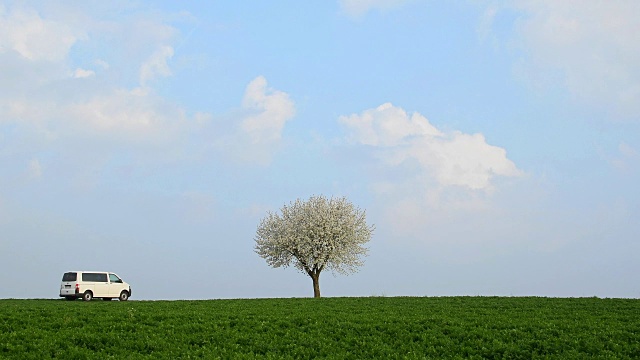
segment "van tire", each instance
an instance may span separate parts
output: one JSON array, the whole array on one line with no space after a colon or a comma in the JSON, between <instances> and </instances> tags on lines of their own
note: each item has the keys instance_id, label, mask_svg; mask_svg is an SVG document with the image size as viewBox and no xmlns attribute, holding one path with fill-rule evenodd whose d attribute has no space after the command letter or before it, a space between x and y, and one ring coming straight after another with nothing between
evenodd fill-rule
<instances>
[{"instance_id":1,"label":"van tire","mask_svg":"<svg viewBox=\"0 0 640 360\"><path fill-rule=\"evenodd\" d=\"M129 297L129 293L126 291L122 291L119 296L119 300L122 301L127 301Z\"/></svg>"},{"instance_id":2,"label":"van tire","mask_svg":"<svg viewBox=\"0 0 640 360\"><path fill-rule=\"evenodd\" d=\"M93 297L93 295L91 291L86 291L83 295L82 297L84 301L91 301Z\"/></svg>"},{"instance_id":3,"label":"van tire","mask_svg":"<svg viewBox=\"0 0 640 360\"><path fill-rule=\"evenodd\" d=\"M65 296L65 300L70 301L74 301L76 298L73 296Z\"/></svg>"}]
</instances>

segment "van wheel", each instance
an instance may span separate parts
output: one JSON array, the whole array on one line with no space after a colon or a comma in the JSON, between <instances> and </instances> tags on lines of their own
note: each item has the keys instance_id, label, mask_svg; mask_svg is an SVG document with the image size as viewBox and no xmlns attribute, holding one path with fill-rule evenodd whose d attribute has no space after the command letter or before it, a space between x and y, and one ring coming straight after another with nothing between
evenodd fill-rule
<instances>
[{"instance_id":1,"label":"van wheel","mask_svg":"<svg viewBox=\"0 0 640 360\"><path fill-rule=\"evenodd\" d=\"M127 291L123 291L120 293L119 300L122 301L127 301L129 297L129 293Z\"/></svg>"},{"instance_id":2,"label":"van wheel","mask_svg":"<svg viewBox=\"0 0 640 360\"><path fill-rule=\"evenodd\" d=\"M83 295L83 297L82 297L84 301L91 301L93 297L93 295L91 291L86 291Z\"/></svg>"},{"instance_id":3,"label":"van wheel","mask_svg":"<svg viewBox=\"0 0 640 360\"><path fill-rule=\"evenodd\" d=\"M71 296L65 296L65 300L70 301L72 301L76 299L75 297Z\"/></svg>"}]
</instances>

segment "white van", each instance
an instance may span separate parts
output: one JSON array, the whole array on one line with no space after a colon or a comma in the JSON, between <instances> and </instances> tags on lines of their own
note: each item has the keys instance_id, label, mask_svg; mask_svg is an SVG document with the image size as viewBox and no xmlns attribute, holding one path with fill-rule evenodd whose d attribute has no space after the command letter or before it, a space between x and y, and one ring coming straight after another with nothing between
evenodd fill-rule
<instances>
[{"instance_id":1,"label":"white van","mask_svg":"<svg viewBox=\"0 0 640 360\"><path fill-rule=\"evenodd\" d=\"M78 298L89 301L93 298L101 298L105 300L110 300L117 297L121 301L126 301L131 295L131 289L130 285L122 280L119 276L114 273L97 271L73 271L64 273L60 289L60 296L68 300L74 300Z\"/></svg>"}]
</instances>

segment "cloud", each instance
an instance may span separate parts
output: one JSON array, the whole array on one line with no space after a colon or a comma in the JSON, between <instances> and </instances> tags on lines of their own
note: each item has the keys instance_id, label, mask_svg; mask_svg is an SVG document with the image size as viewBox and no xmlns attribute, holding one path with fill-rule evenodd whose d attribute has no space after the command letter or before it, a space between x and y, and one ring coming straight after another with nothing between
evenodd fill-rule
<instances>
[{"instance_id":1,"label":"cloud","mask_svg":"<svg viewBox=\"0 0 640 360\"><path fill-rule=\"evenodd\" d=\"M429 121L420 114L415 112L410 118L403 109L394 106L390 103L385 103L377 108L366 110L360 115L354 114L347 116L342 116L339 120L349 128L353 130L352 134L354 140L365 145L382 146L392 146L399 145L407 138L419 136L428 136L433 137L442 136L442 133L429 123Z\"/></svg>"},{"instance_id":2,"label":"cloud","mask_svg":"<svg viewBox=\"0 0 640 360\"><path fill-rule=\"evenodd\" d=\"M30 61L60 61L66 57L71 47L79 40L87 39L86 33L72 28L64 23L51 20L42 19L38 12L32 9L15 8L8 12L0 6L0 53L7 50L14 51Z\"/></svg>"},{"instance_id":3,"label":"cloud","mask_svg":"<svg viewBox=\"0 0 640 360\"><path fill-rule=\"evenodd\" d=\"M0 10L0 36L0 74L4 81L0 82L0 124L16 130L9 133L0 132L5 139L0 146L0 156L13 159L16 165L7 172L18 174L31 159L40 159L31 162L28 173L32 178L65 175L65 181L87 189L100 182L100 177L125 168L128 175L133 169L169 163L188 157L219 155L240 162L267 165L281 145L284 127L295 115L295 105L287 93L271 88L264 77L258 76L247 85L241 103L227 115L216 117L205 112L192 112L160 95L155 89L155 80L172 75L171 59L174 55L178 30L162 19L162 14L151 19L145 13L132 13L117 20L89 10L76 9L72 16L63 6L57 10L43 13L27 8ZM111 44L109 52L96 51L106 43ZM56 38L46 39L44 34L53 34ZM39 160L48 169L44 174ZM41 28L42 32L24 29ZM216 154L207 153L212 147ZM47 48L54 43L55 50Z\"/></svg>"},{"instance_id":4,"label":"cloud","mask_svg":"<svg viewBox=\"0 0 640 360\"><path fill-rule=\"evenodd\" d=\"M511 3L501 9L513 8L521 15L515 23L515 36L513 40L517 48L522 49L522 58L518 68L523 76L537 86L543 87L560 85L566 87L579 102L605 109L617 117L640 119L640 44L636 36L640 31L640 23L637 19L640 12L640 2L632 0L608 2L594 0L586 1L524 0Z\"/></svg>"},{"instance_id":5,"label":"cloud","mask_svg":"<svg viewBox=\"0 0 640 360\"><path fill-rule=\"evenodd\" d=\"M99 185L106 178L123 180L146 173L159 166L174 164L194 154L187 153L189 136L198 130L196 119L186 114L183 108L153 93L119 88L109 90L101 94L92 94L86 101L61 103L49 99L14 101L8 113L1 111L5 117L17 119L8 125L17 130L8 134L7 142L0 144L0 162L32 159L26 174L29 179L40 179L44 182L59 182L76 190L89 191ZM18 167L7 167L1 172L8 180L20 176ZM74 79L75 82L90 81L94 79Z\"/></svg>"},{"instance_id":6,"label":"cloud","mask_svg":"<svg viewBox=\"0 0 640 360\"><path fill-rule=\"evenodd\" d=\"M87 70L79 68L77 68L74 72L74 77L77 78L87 78L93 76L95 76L95 72L91 70Z\"/></svg>"},{"instance_id":7,"label":"cloud","mask_svg":"<svg viewBox=\"0 0 640 360\"><path fill-rule=\"evenodd\" d=\"M241 126L244 132L250 135L253 143L273 143L279 141L285 124L289 120L294 116L295 112L294 104L286 93L269 88L267 88L267 81L263 76L259 76L250 82L246 88L245 94L243 100L243 108L253 113L243 119Z\"/></svg>"},{"instance_id":8,"label":"cloud","mask_svg":"<svg viewBox=\"0 0 640 360\"><path fill-rule=\"evenodd\" d=\"M631 146L625 142L621 142L617 149L617 154L612 157L607 157L606 159L614 168L623 173L630 173L634 169L640 168L640 153L635 149Z\"/></svg>"},{"instance_id":9,"label":"cloud","mask_svg":"<svg viewBox=\"0 0 640 360\"><path fill-rule=\"evenodd\" d=\"M376 148L381 159L387 166L399 166L407 162L417 163L422 175L435 180L439 186L445 187L456 186L471 190L491 191L494 177L510 177L519 176L523 173L506 156L506 150L496 146L489 145L482 134L467 134L457 131L446 134L436 128L423 116L416 112L409 116L403 109L387 103L373 109L368 109L359 114L340 116L339 121L349 130L351 140L357 144L368 145Z\"/></svg>"},{"instance_id":10,"label":"cloud","mask_svg":"<svg viewBox=\"0 0 640 360\"><path fill-rule=\"evenodd\" d=\"M181 126L185 125L186 117L183 110L178 106L167 102L159 96L139 88L131 90L123 89L115 89L110 93L96 96L87 101L77 104L70 104L58 110L64 115L68 116L72 126L77 130L83 129L87 132L84 135L116 137L122 140L147 143L164 144L179 135Z\"/></svg>"},{"instance_id":11,"label":"cloud","mask_svg":"<svg viewBox=\"0 0 640 360\"><path fill-rule=\"evenodd\" d=\"M621 154L626 157L629 158L636 158L640 157L640 154L632 147L623 141L622 143L620 143L618 148Z\"/></svg>"},{"instance_id":12,"label":"cloud","mask_svg":"<svg viewBox=\"0 0 640 360\"><path fill-rule=\"evenodd\" d=\"M339 0L339 4L343 12L352 17L359 17L364 15L370 11L375 9L380 10L387 10L398 7L399 7L408 1L406 0Z\"/></svg>"},{"instance_id":13,"label":"cloud","mask_svg":"<svg viewBox=\"0 0 640 360\"><path fill-rule=\"evenodd\" d=\"M494 21L499 9L494 5L492 5L485 10L480 19L477 29L479 35L481 40L485 40L491 32Z\"/></svg>"},{"instance_id":14,"label":"cloud","mask_svg":"<svg viewBox=\"0 0 640 360\"><path fill-rule=\"evenodd\" d=\"M264 166L270 164L274 155L284 144L283 134L286 124L294 118L296 111L294 102L285 92L269 87L266 78L262 76L258 76L247 84L240 105L226 114L218 116L202 113L194 114L195 122L200 130L198 134L217 153L223 156L223 160L236 162L240 164L256 164Z\"/></svg>"},{"instance_id":15,"label":"cloud","mask_svg":"<svg viewBox=\"0 0 640 360\"><path fill-rule=\"evenodd\" d=\"M116 11L134 11L116 19L108 15L109 5L94 13L81 7L60 5L35 10L26 6L0 7L0 93L0 133L4 140L0 144L0 162L13 164L2 169L2 178L16 179L23 175L31 179L58 181L87 188L100 182L100 177L124 167L144 169L154 165L170 163L183 156L188 137L199 129L204 113L192 115L181 106L158 94L152 86L155 79L172 74L169 61L173 53L172 41L178 30L163 21L161 14L152 19L132 8ZM109 43L109 52L103 52L104 45Z\"/></svg>"},{"instance_id":16,"label":"cloud","mask_svg":"<svg viewBox=\"0 0 640 360\"><path fill-rule=\"evenodd\" d=\"M105 61L101 59L97 59L93 62L100 67L105 70L110 68L110 64Z\"/></svg>"},{"instance_id":17,"label":"cloud","mask_svg":"<svg viewBox=\"0 0 640 360\"><path fill-rule=\"evenodd\" d=\"M245 160L262 164L269 163L273 154L279 147L281 143L282 134L285 124L295 116L295 105L287 93L268 87L266 79L262 76L258 76L247 85L243 99L241 111L244 115L240 117L239 130L234 140L241 149L237 149L237 153Z\"/></svg>"},{"instance_id":18,"label":"cloud","mask_svg":"<svg viewBox=\"0 0 640 360\"><path fill-rule=\"evenodd\" d=\"M140 72L140 83L142 87L146 86L148 82L153 80L159 76L166 77L171 75L171 71L167 62L174 54L174 49L170 46L162 46L154 52L146 62L141 65Z\"/></svg>"},{"instance_id":19,"label":"cloud","mask_svg":"<svg viewBox=\"0 0 640 360\"><path fill-rule=\"evenodd\" d=\"M181 107L166 100L148 89L137 88L129 89L116 87L90 91L81 95L73 91L61 99L53 92L42 97L11 99L1 101L7 105L0 113L6 121L31 132L32 142L37 138L44 142L67 141L85 141L89 139L127 144L144 144L154 146L173 144L193 126L197 126L196 121L192 121ZM93 81L94 74L82 78L74 77L65 89L58 89L62 94L70 87L79 86L82 80Z\"/></svg>"},{"instance_id":20,"label":"cloud","mask_svg":"<svg viewBox=\"0 0 640 360\"><path fill-rule=\"evenodd\" d=\"M156 94L147 84L158 77L172 75L168 62L173 55L173 47L167 44L174 36L176 29L158 20L150 20L143 14L135 14L118 22L107 20L108 16L95 18L87 11L61 6L49 9L46 18L33 8L15 6L9 9L0 8L0 54L3 64L0 71L11 79L0 84L0 113L2 121L39 129L51 135L69 136L73 135L92 136L107 135L111 137L120 136L131 140L149 137L157 139L175 134L175 125L185 119L184 111ZM111 67L109 62L101 56L91 59L92 54L99 54L94 49L104 45L105 40L114 44L109 54L117 56L113 61L118 64L118 71L126 72L125 67L139 70L140 87L131 88L117 79L107 82L100 79ZM78 40L84 40L87 44L86 52L81 60L85 66L74 66L77 60L70 51L72 47L78 45ZM86 68L87 63L96 67L99 72ZM81 20L70 21L68 13ZM126 59L118 58L117 54L126 54ZM47 64L34 63L47 60Z\"/></svg>"}]
</instances>

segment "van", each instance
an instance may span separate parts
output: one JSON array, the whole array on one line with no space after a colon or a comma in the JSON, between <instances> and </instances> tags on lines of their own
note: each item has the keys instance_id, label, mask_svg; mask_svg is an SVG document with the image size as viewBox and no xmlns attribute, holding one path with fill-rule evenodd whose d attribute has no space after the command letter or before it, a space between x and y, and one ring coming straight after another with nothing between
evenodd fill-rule
<instances>
[{"instance_id":1,"label":"van","mask_svg":"<svg viewBox=\"0 0 640 360\"><path fill-rule=\"evenodd\" d=\"M60 290L60 297L64 297L67 300L73 300L80 298L88 302L94 298L101 298L105 300L111 300L116 297L121 301L126 301L132 294L130 285L122 280L117 274L109 272L95 271L72 271L63 274Z\"/></svg>"}]
</instances>

